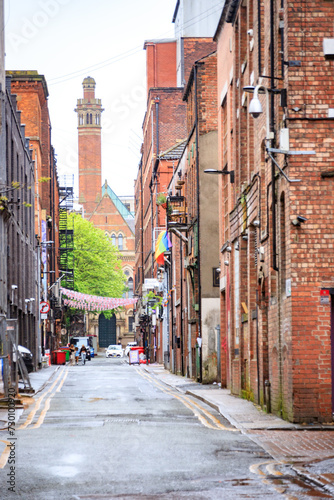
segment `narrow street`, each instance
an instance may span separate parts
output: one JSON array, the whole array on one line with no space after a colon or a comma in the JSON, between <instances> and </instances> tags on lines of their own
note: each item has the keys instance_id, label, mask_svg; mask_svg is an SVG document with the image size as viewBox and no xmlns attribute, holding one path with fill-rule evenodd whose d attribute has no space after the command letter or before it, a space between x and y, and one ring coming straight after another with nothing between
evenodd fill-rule
<instances>
[{"instance_id":1,"label":"narrow street","mask_svg":"<svg viewBox=\"0 0 334 500\"><path fill-rule=\"evenodd\" d=\"M125 359L108 359L100 356L82 366L61 366L42 391L32 398L17 423L15 434L15 491L10 491L6 485L10 468L8 463L0 471L2 489L0 498L23 498L29 500L68 499L183 499L275 499L332 498L328 495L302 483L288 466L283 466L273 460L264 450L235 428L211 407L166 385L147 372L144 366L129 366Z\"/></svg>"}]
</instances>

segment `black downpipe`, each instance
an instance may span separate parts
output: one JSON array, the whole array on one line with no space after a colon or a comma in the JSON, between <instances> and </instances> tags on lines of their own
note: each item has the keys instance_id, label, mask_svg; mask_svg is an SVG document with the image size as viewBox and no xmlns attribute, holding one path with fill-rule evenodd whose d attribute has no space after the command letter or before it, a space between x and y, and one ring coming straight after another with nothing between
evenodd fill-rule
<instances>
[{"instance_id":1,"label":"black downpipe","mask_svg":"<svg viewBox=\"0 0 334 500\"><path fill-rule=\"evenodd\" d=\"M257 11L258 19L258 74L261 75L262 73L262 69L261 50L261 43L262 45L261 36L261 0L258 0L258 7Z\"/></svg>"},{"instance_id":2,"label":"black downpipe","mask_svg":"<svg viewBox=\"0 0 334 500\"><path fill-rule=\"evenodd\" d=\"M257 383L258 401L258 405L260 405L260 375L259 356L259 321L258 317L259 313L258 303L259 299L258 290L256 290L256 347L257 367Z\"/></svg>"},{"instance_id":3,"label":"black downpipe","mask_svg":"<svg viewBox=\"0 0 334 500\"><path fill-rule=\"evenodd\" d=\"M281 42L281 76L283 80L284 78L284 25L283 23L283 27L280 28ZM284 6L284 0L281 0L281 9L283 12Z\"/></svg>"},{"instance_id":4,"label":"black downpipe","mask_svg":"<svg viewBox=\"0 0 334 500\"><path fill-rule=\"evenodd\" d=\"M202 340L201 327L201 321L202 317L201 310L201 271L200 230L200 186L199 163L199 147L198 112L198 102L197 73L197 65L195 62L194 69L195 97L195 116L196 150L196 170L197 192L197 230L198 250L197 261L198 283L198 337ZM200 357L200 373L199 382L202 383L202 344L199 349Z\"/></svg>"},{"instance_id":5,"label":"black downpipe","mask_svg":"<svg viewBox=\"0 0 334 500\"><path fill-rule=\"evenodd\" d=\"M156 117L156 157L154 173L155 185L156 196L158 195L157 191L158 187L157 180L157 171L159 163L159 150L160 146L159 141L159 100L158 97L155 101ZM156 225L158 228L158 207L156 204Z\"/></svg>"},{"instance_id":6,"label":"black downpipe","mask_svg":"<svg viewBox=\"0 0 334 500\"><path fill-rule=\"evenodd\" d=\"M150 187L150 193L151 213L151 232L152 236L151 255L151 278L155 277L154 276L154 221L153 216L154 218L153 199L153 192L154 188L153 183L153 177L152 180L149 187Z\"/></svg>"},{"instance_id":7,"label":"black downpipe","mask_svg":"<svg viewBox=\"0 0 334 500\"><path fill-rule=\"evenodd\" d=\"M184 348L183 329L183 278L182 274L183 264L183 244L181 239L180 242L180 337L181 359L181 372L184 377L184 361L183 357L184 351L183 346Z\"/></svg>"},{"instance_id":8,"label":"black downpipe","mask_svg":"<svg viewBox=\"0 0 334 500\"><path fill-rule=\"evenodd\" d=\"M160 148L159 139L159 100L157 97L155 100L156 119L156 159L158 159L159 153L159 146Z\"/></svg>"},{"instance_id":9,"label":"black downpipe","mask_svg":"<svg viewBox=\"0 0 334 500\"><path fill-rule=\"evenodd\" d=\"M140 166L140 176L141 196L141 285L145 284L144 283L144 255L143 230L144 221L143 206L143 180L142 165L142 161L141 159Z\"/></svg>"},{"instance_id":10,"label":"black downpipe","mask_svg":"<svg viewBox=\"0 0 334 500\"><path fill-rule=\"evenodd\" d=\"M272 186L272 248L273 246L272 255L273 262L272 266L275 271L278 271L277 260L277 246L276 223L276 207L275 184L275 164L272 160L271 164ZM271 90L275 89L274 62L274 0L270 0L270 43L271 73ZM272 91L270 94L271 99L270 104L270 128L271 132L275 132L275 109L274 94Z\"/></svg>"},{"instance_id":11,"label":"black downpipe","mask_svg":"<svg viewBox=\"0 0 334 500\"><path fill-rule=\"evenodd\" d=\"M175 293L171 293L170 304L170 322L171 326L170 331L171 338L172 360L173 364L172 365L172 372L176 374L176 362L175 341L174 335L175 337L174 318L173 310L174 308L174 302L173 298ZM171 237L171 241L172 245L171 249L170 272L170 288L168 289L172 290L173 288L173 247L174 249L172 238L172 234Z\"/></svg>"}]
</instances>

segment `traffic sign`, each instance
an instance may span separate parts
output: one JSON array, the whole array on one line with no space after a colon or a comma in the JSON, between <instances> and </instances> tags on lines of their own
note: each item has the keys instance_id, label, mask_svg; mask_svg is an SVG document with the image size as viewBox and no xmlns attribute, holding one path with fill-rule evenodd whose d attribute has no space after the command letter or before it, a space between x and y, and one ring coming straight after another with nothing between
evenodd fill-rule
<instances>
[{"instance_id":1,"label":"traffic sign","mask_svg":"<svg viewBox=\"0 0 334 500\"><path fill-rule=\"evenodd\" d=\"M48 302L43 301L41 302L40 303L40 312L41 314L45 314L49 312L50 310L50 306Z\"/></svg>"}]
</instances>

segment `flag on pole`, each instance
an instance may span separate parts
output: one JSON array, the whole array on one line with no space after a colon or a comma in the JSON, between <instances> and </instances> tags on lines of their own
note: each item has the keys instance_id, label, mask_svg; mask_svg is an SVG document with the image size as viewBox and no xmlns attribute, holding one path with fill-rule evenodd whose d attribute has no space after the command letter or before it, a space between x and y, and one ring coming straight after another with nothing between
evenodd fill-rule
<instances>
[{"instance_id":1,"label":"flag on pole","mask_svg":"<svg viewBox=\"0 0 334 500\"><path fill-rule=\"evenodd\" d=\"M169 236L168 231L164 231L159 234L159 235L156 242L155 251L155 258L156 262L160 265L164 265L164 252L169 251L172 246Z\"/></svg>"}]
</instances>

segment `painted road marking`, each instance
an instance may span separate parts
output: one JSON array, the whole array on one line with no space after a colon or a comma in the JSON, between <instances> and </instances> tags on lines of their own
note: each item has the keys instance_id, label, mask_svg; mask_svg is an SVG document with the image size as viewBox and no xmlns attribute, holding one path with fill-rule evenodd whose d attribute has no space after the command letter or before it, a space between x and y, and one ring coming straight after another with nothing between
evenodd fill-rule
<instances>
[{"instance_id":1,"label":"painted road marking","mask_svg":"<svg viewBox=\"0 0 334 500\"><path fill-rule=\"evenodd\" d=\"M10 452L10 442L5 440L0 440L2 442L6 445L6 446L0 457L0 469L5 467L4 466L8 463L7 462Z\"/></svg>"},{"instance_id":2,"label":"painted road marking","mask_svg":"<svg viewBox=\"0 0 334 500\"><path fill-rule=\"evenodd\" d=\"M215 416L201 405L189 398L191 397L181 394L176 394L174 389L168 386L162 382L154 379L153 376L147 373L143 373L139 367L134 367L137 373L154 385L159 389L167 394L171 395L177 399L184 404L187 408L191 410L195 416L199 419L202 424L211 429L218 430L222 430L232 432L238 432L238 429L232 428L228 428L222 424ZM211 420L212 424L207 420Z\"/></svg>"},{"instance_id":3,"label":"painted road marking","mask_svg":"<svg viewBox=\"0 0 334 500\"><path fill-rule=\"evenodd\" d=\"M43 400L49 393L53 391L54 388L57 384L63 375L63 379L61 382L59 386L61 388L67 376L67 370L64 374L65 368L63 368L58 376L54 382L48 390L37 400L35 405L33 409L29 414L27 417L26 421L19 427L18 426L18 430L21 430L27 428L32 422L36 414L40 408ZM57 390L47 399L51 399L58 390L57 388ZM43 413L48 400L46 400L44 408L42 412ZM46 416L45 415L46 411L44 414L44 418ZM34 425L32 428L36 428ZM49 410L49 405L48 408Z\"/></svg>"}]
</instances>

